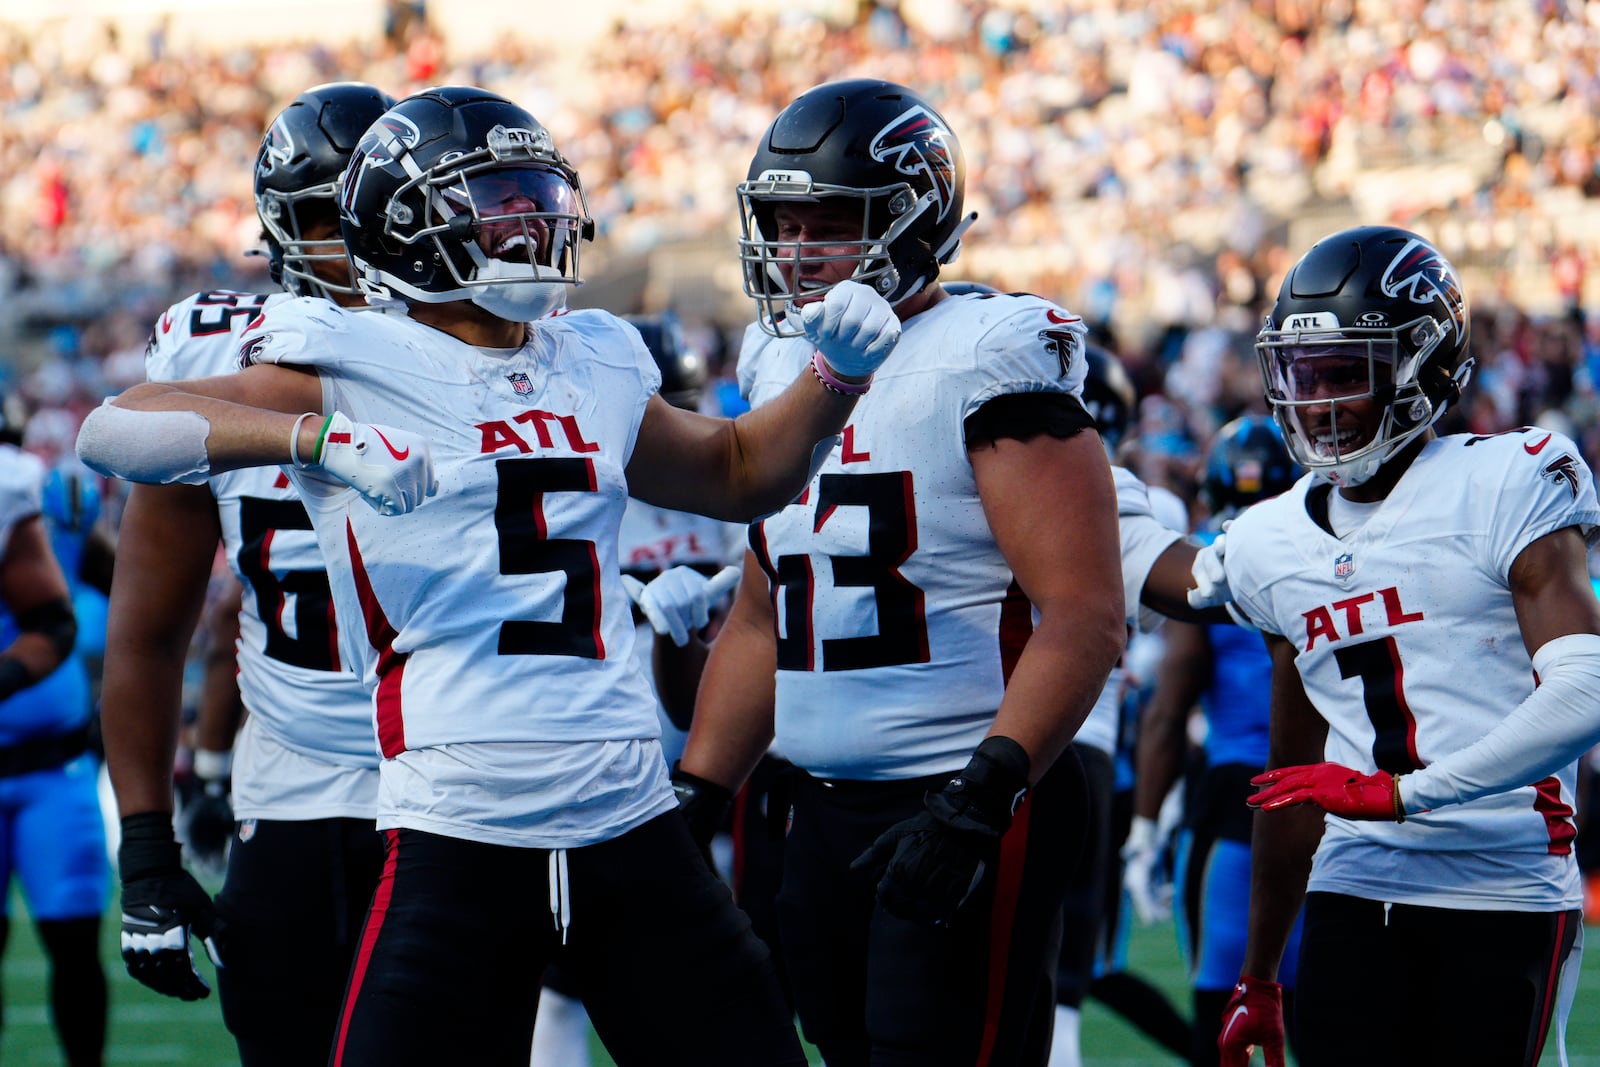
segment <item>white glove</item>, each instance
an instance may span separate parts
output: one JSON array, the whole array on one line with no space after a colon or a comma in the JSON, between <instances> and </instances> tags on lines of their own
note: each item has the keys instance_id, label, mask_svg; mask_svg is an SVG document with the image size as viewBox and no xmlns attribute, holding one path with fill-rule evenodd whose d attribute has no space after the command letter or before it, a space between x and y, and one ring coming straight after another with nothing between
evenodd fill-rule
<instances>
[{"instance_id":1,"label":"white glove","mask_svg":"<svg viewBox=\"0 0 1600 1067\"><path fill-rule=\"evenodd\" d=\"M1233 599L1224 566L1226 532L1232 520L1223 523L1222 530L1211 544L1201 548L1193 561L1191 571L1195 586L1187 591L1187 599L1190 606L1196 610L1224 605Z\"/></svg>"},{"instance_id":2,"label":"white glove","mask_svg":"<svg viewBox=\"0 0 1600 1067\"><path fill-rule=\"evenodd\" d=\"M1171 887L1162 883L1157 871L1161 851L1156 822L1146 817L1134 816L1128 837L1121 851L1124 866L1123 886L1129 897L1141 925L1148 925L1165 919L1170 913Z\"/></svg>"},{"instance_id":3,"label":"white glove","mask_svg":"<svg viewBox=\"0 0 1600 1067\"><path fill-rule=\"evenodd\" d=\"M669 636L676 646L687 646L691 633L708 625L710 607L738 584L741 571L738 566L727 566L709 579L691 567L679 565L669 569L646 584L629 575L621 576L624 586L632 600L639 606L656 633Z\"/></svg>"},{"instance_id":4,"label":"white glove","mask_svg":"<svg viewBox=\"0 0 1600 1067\"><path fill-rule=\"evenodd\" d=\"M419 435L389 427L354 423L342 412L333 412L324 423L314 459L303 465L309 469L319 470L357 490L366 502L383 515L394 516L410 512L438 491L438 480L434 470L427 440Z\"/></svg>"},{"instance_id":5,"label":"white glove","mask_svg":"<svg viewBox=\"0 0 1600 1067\"><path fill-rule=\"evenodd\" d=\"M874 373L885 360L898 342L902 327L893 309L885 299L864 283L846 280L835 285L822 299L800 307L800 321L805 334L835 373L849 378L864 379Z\"/></svg>"}]
</instances>

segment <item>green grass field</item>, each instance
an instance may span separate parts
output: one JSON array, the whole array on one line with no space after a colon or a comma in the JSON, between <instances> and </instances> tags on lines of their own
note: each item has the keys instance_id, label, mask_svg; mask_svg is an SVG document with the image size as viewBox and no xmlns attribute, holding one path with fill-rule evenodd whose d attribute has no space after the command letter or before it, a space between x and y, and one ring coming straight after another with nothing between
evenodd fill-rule
<instances>
[{"instance_id":1,"label":"green grass field","mask_svg":"<svg viewBox=\"0 0 1600 1067\"><path fill-rule=\"evenodd\" d=\"M163 998L138 985L126 976L115 949L116 927L113 917L107 919L104 956L111 985L112 1012L107 1064L158 1064L164 1067L219 1067L238 1063L233 1044L222 1023L216 997L192 1005ZM0 1061L10 1067L43 1067L62 1063L48 1016L46 965L40 948L26 920L17 922L3 965L4 1029L0 1033ZM1091 1001L1085 1011L1082 1044L1089 1067L1167 1067L1181 1063L1123 1023L1120 1018ZM1568 1033L1570 1067L1600 1067L1600 949L1586 954L1581 982ZM1132 969L1166 989L1187 1015L1184 978L1169 923L1136 932L1130 950ZM611 1067L612 1063L596 1043L595 1067ZM1552 1052L1542 1062L1551 1067L1558 1061ZM1589 937L1600 936L1600 927L1590 927ZM21 918L21 907L13 901L13 913Z\"/></svg>"}]
</instances>

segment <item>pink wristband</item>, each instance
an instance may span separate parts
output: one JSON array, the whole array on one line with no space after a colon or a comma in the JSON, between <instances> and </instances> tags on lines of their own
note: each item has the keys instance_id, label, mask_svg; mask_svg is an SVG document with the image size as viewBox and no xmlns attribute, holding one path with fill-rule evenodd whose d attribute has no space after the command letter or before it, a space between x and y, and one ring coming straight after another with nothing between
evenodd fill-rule
<instances>
[{"instance_id":1,"label":"pink wristband","mask_svg":"<svg viewBox=\"0 0 1600 1067\"><path fill-rule=\"evenodd\" d=\"M839 395L857 397L868 392L872 379L871 374L864 382L854 383L847 382L838 377L828 364L820 351L815 351L811 361L811 367L818 380L827 389Z\"/></svg>"}]
</instances>

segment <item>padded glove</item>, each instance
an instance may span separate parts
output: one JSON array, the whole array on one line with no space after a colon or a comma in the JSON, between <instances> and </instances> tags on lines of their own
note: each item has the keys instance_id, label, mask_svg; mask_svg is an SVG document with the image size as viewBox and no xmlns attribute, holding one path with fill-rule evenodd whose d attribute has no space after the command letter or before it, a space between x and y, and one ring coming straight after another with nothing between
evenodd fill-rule
<instances>
[{"instance_id":1,"label":"padded glove","mask_svg":"<svg viewBox=\"0 0 1600 1067\"><path fill-rule=\"evenodd\" d=\"M1263 1050L1266 1067L1284 1067L1285 1032L1282 1008L1282 987L1277 983L1242 975L1224 1010L1222 1029L1217 1040L1221 1067L1247 1067L1253 1049L1259 1045Z\"/></svg>"},{"instance_id":2,"label":"padded glove","mask_svg":"<svg viewBox=\"0 0 1600 1067\"><path fill-rule=\"evenodd\" d=\"M364 500L383 515L393 516L411 512L439 490L427 440L418 435L394 428L354 423L341 412L334 412L325 419L312 460L302 466L323 472L357 490Z\"/></svg>"},{"instance_id":3,"label":"padded glove","mask_svg":"<svg viewBox=\"0 0 1600 1067\"><path fill-rule=\"evenodd\" d=\"M966 768L941 790L925 794L925 811L892 826L852 863L851 871L867 875L877 883L877 900L889 913L925 925L948 926L998 857L1000 841L1028 790L1029 757L1018 743L1007 737L990 736L979 745Z\"/></svg>"},{"instance_id":4,"label":"padded glove","mask_svg":"<svg viewBox=\"0 0 1600 1067\"><path fill-rule=\"evenodd\" d=\"M1226 545L1226 531L1232 520L1223 523L1222 530L1211 544L1202 547L1196 555L1191 568L1194 586L1186 592L1189 606L1198 610L1222 605L1233 600L1223 563Z\"/></svg>"},{"instance_id":5,"label":"padded glove","mask_svg":"<svg viewBox=\"0 0 1600 1067\"><path fill-rule=\"evenodd\" d=\"M623 584L631 599L637 604L657 634L666 635L679 647L687 646L691 634L708 625L711 606L738 584L741 572L739 566L728 566L709 578L692 568L680 565L670 568L646 584L631 575L622 575Z\"/></svg>"},{"instance_id":6,"label":"padded glove","mask_svg":"<svg viewBox=\"0 0 1600 1067\"><path fill-rule=\"evenodd\" d=\"M688 824L691 835L711 870L716 870L711 851L711 842L724 823L733 803L733 793L725 787L682 770L675 764L671 776L671 782L679 804L679 808Z\"/></svg>"},{"instance_id":7,"label":"padded glove","mask_svg":"<svg viewBox=\"0 0 1600 1067\"><path fill-rule=\"evenodd\" d=\"M189 1001L209 997L210 989L195 967L189 940L191 933L202 940L214 965L224 965L217 943L222 930L211 898L182 866L169 814L149 811L121 819L122 836L118 856L122 893L121 953L130 976L159 993Z\"/></svg>"},{"instance_id":8,"label":"padded glove","mask_svg":"<svg viewBox=\"0 0 1600 1067\"><path fill-rule=\"evenodd\" d=\"M1250 806L1268 811L1305 803L1315 804L1326 812L1346 819L1370 821L1404 821L1405 815L1399 795L1399 778L1386 771L1366 774L1338 764L1324 763L1276 768L1251 778L1251 784L1264 788L1246 799Z\"/></svg>"},{"instance_id":9,"label":"padded glove","mask_svg":"<svg viewBox=\"0 0 1600 1067\"><path fill-rule=\"evenodd\" d=\"M823 297L800 307L800 321L805 334L835 374L849 379L864 380L870 377L886 359L899 340L902 324L885 298L863 283L846 280L832 287Z\"/></svg>"}]
</instances>

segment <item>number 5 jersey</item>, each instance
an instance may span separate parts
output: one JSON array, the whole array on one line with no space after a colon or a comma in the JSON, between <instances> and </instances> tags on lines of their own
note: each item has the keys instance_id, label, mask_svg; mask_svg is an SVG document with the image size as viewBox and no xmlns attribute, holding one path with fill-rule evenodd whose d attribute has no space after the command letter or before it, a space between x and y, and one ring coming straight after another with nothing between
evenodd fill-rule
<instances>
[{"instance_id":1,"label":"number 5 jersey","mask_svg":"<svg viewBox=\"0 0 1600 1067\"><path fill-rule=\"evenodd\" d=\"M1292 641L1305 692L1329 726L1324 758L1370 774L1379 768L1397 774L1420 768L1479 739L1530 694L1537 682L1520 632L1509 581L1512 564L1531 541L1574 525L1592 542L1600 520L1592 477L1571 440L1544 430L1526 429L1489 437L1453 435L1428 442L1388 496L1355 531L1337 538L1311 516L1329 489L1306 475L1288 492L1248 509L1229 528L1225 566L1236 604L1264 630ZM1308 888L1386 901L1473 910L1560 910L1580 905L1578 874L1572 854L1575 764L1542 781L1449 808L1411 816L1402 824L1349 821L1329 815Z\"/></svg>"},{"instance_id":2,"label":"number 5 jersey","mask_svg":"<svg viewBox=\"0 0 1600 1067\"><path fill-rule=\"evenodd\" d=\"M530 326L527 343L514 350L480 349L402 315L344 310L326 302L302 298L275 308L240 341L244 361L316 368L323 387L323 411L421 434L429 441L440 492L410 514L382 517L347 486L310 471L294 470L328 565L347 652L372 692L381 765L378 826L402 826L485 843L567 849L606 840L672 808L674 802L660 750L653 695L632 654L634 627L618 564L618 532L629 493L624 474L646 403L659 386L659 371L634 329L605 312L581 311L547 317Z\"/></svg>"}]
</instances>

